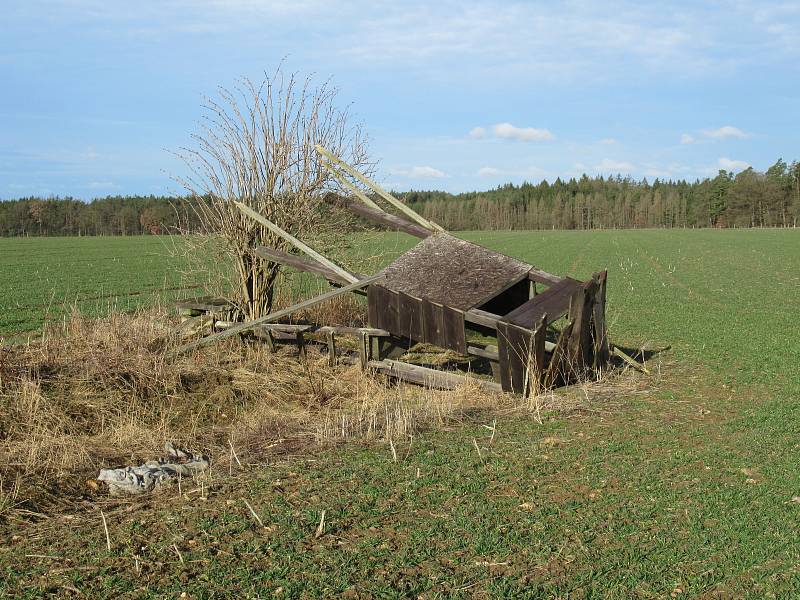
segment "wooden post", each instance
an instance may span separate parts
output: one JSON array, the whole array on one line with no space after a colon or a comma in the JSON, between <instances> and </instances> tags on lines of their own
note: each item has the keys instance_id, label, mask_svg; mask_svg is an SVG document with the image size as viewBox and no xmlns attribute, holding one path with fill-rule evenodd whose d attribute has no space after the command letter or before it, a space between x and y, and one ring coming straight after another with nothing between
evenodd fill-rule
<instances>
[{"instance_id":1,"label":"wooden post","mask_svg":"<svg viewBox=\"0 0 800 600\"><path fill-rule=\"evenodd\" d=\"M327 346L328 350L329 366L334 367L336 364L336 350L335 333L331 330L326 331Z\"/></svg>"},{"instance_id":2,"label":"wooden post","mask_svg":"<svg viewBox=\"0 0 800 600\"><path fill-rule=\"evenodd\" d=\"M598 285L594 300L593 314L594 328L594 350L595 354L594 359L594 367L599 370L606 367L610 359L610 353L609 344L605 320L606 300L607 269L605 270L595 276Z\"/></svg>"},{"instance_id":3,"label":"wooden post","mask_svg":"<svg viewBox=\"0 0 800 600\"><path fill-rule=\"evenodd\" d=\"M367 333L362 331L359 334L358 338L359 344L358 348L359 352L360 365L362 369L366 369L369 361L368 338Z\"/></svg>"}]
</instances>

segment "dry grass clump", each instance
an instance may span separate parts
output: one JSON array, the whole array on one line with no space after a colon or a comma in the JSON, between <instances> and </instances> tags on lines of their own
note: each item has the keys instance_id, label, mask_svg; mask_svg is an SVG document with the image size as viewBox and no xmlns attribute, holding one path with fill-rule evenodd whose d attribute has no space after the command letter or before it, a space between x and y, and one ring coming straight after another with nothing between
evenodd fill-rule
<instances>
[{"instance_id":1,"label":"dry grass clump","mask_svg":"<svg viewBox=\"0 0 800 600\"><path fill-rule=\"evenodd\" d=\"M444 424L463 417L472 408L488 405L493 401L477 388L440 392L409 386L391 385L355 367L328 367L327 359L310 347L306 358L298 361L295 348L287 347L271 355L263 344L229 341L175 361L167 361L164 354L178 342L169 333L176 324L164 309L132 314L114 314L102 319L90 319L75 312L61 323L47 328L38 340L1 349L0 362L0 516L13 508L36 513L51 510L63 502L78 499L90 492L85 483L99 468L140 462L155 457L167 440L208 454L216 464L227 470L230 446L235 447L238 460L256 462L279 440L318 442L335 438L396 439L428 426ZM332 307L342 319L354 308Z\"/></svg>"},{"instance_id":2,"label":"dry grass clump","mask_svg":"<svg viewBox=\"0 0 800 600\"><path fill-rule=\"evenodd\" d=\"M46 328L39 340L0 349L0 519L15 514L48 512L94 493L86 484L103 467L137 464L156 457L167 441L210 455L215 466L226 471L236 462L258 463L279 452L334 439L400 440L422 429L452 425L489 409L520 410L539 418L544 410L558 408L573 410L588 406L590 397L634 392L635 380L610 375L596 383L573 386L567 395L549 393L525 399L505 394L489 394L471 383L449 392L393 383L353 366L329 367L327 358L311 347L298 361L296 348L286 346L272 355L262 343L231 340L170 362L164 356L180 342L171 335L176 323L163 308L134 314L114 314L102 319L89 319L76 311L60 324ZM333 305L328 316L342 322L358 312L358 305Z\"/></svg>"}]
</instances>

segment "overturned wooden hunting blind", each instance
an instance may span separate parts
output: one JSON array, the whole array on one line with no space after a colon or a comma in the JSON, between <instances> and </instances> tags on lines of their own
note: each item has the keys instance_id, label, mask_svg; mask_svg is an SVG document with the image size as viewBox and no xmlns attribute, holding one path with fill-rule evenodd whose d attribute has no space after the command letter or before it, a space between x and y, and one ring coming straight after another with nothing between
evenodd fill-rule
<instances>
[{"instance_id":1,"label":"overturned wooden hunting blind","mask_svg":"<svg viewBox=\"0 0 800 600\"><path fill-rule=\"evenodd\" d=\"M422 240L374 276L350 273L241 204L240 208L305 253L308 258L263 247L256 249L263 258L324 277L338 289L249 323L230 324L224 332L214 334L183 347L187 350L243 331L265 331L271 343L277 334L293 336L302 344L303 334L324 333L332 361L351 358L336 353L335 334L356 334L360 340L361 365L404 379L442 387L455 387L464 377L395 360L417 343L430 344L469 357L477 357L489 363L492 379L475 379L487 387L522 394L570 382L594 370L605 369L610 358L605 321L606 270L585 281L553 275L527 263L455 237L419 215L321 147L317 147L334 173L357 199L330 194L324 199L382 227L403 231ZM369 327L356 329L318 325L291 325L277 322L291 313L343 293L366 290ZM371 188L381 198L400 211L403 216L387 213L346 179L348 174Z\"/></svg>"}]
</instances>

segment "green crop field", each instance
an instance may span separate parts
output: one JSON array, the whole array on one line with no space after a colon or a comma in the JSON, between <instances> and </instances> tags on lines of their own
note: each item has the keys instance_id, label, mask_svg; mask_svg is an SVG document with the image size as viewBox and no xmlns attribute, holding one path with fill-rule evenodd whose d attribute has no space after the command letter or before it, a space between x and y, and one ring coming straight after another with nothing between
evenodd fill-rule
<instances>
[{"instance_id":1,"label":"green crop field","mask_svg":"<svg viewBox=\"0 0 800 600\"><path fill-rule=\"evenodd\" d=\"M179 498L132 505L130 513L108 523L114 551L108 552L100 518L64 521L64 535L44 537L22 533L14 543L0 544L0 591L19 597L79 590L88 596L175 597L184 592L191 597L527 597L532 598L795 597L800 586L800 341L800 232L793 230L651 230L643 231L468 233L463 236L556 273L583 277L608 266L610 336L621 345L663 350L649 363L654 372L649 392L595 398L587 411L549 415L541 425L525 414L500 414L445 431L429 431L397 444L397 463L384 445L351 444L323 450L219 483L221 491L204 502ZM0 271L3 275L4 328L30 328L41 321L40 305L81 295L129 294L138 287L180 287L168 260L151 256L161 242L152 238L96 240L0 240ZM411 240L388 234L358 248L372 255L383 246L399 253ZM259 527L239 498L246 498L266 526ZM324 509L324 535L314 535ZM496 419L494 441L485 427Z\"/></svg>"},{"instance_id":2,"label":"green crop field","mask_svg":"<svg viewBox=\"0 0 800 600\"><path fill-rule=\"evenodd\" d=\"M153 303L156 297L168 299L180 297L197 283L181 273L182 262L174 253L175 238L148 236L135 237L0 238L0 280L3 284L0 299L0 336L17 334L38 329L45 319L55 319L76 307L87 314L96 315L105 314L111 309L128 310Z\"/></svg>"}]
</instances>

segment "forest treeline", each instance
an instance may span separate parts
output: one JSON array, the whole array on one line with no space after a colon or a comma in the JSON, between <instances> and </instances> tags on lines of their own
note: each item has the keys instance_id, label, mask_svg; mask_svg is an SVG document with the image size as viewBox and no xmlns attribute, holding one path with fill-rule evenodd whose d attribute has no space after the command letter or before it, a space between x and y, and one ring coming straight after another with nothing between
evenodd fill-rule
<instances>
[{"instance_id":1,"label":"forest treeline","mask_svg":"<svg viewBox=\"0 0 800 600\"><path fill-rule=\"evenodd\" d=\"M413 191L397 194L418 212L450 230L525 229L575 229L669 227L796 227L800 218L800 163L780 160L763 173L750 168L737 174L722 170L716 177L693 182L655 180L651 182L620 177L588 177L535 184L506 184L490 191L455 194L437 191ZM114 196L86 202L72 198L27 198L0 202L0 236L103 235L130 235L170 233L180 228L185 231L198 230L199 223L192 207L194 200L188 197Z\"/></svg>"}]
</instances>

